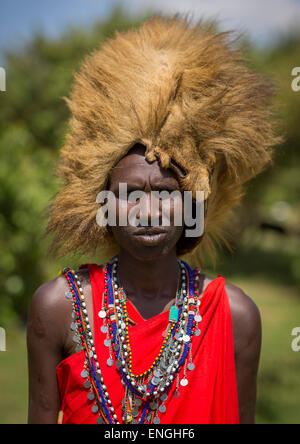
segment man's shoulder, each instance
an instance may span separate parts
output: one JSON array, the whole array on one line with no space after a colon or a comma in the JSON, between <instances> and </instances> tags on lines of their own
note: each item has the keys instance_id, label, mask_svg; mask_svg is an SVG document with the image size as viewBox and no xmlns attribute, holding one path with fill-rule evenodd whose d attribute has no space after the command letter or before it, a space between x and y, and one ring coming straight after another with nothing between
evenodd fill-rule
<instances>
[{"instance_id":1,"label":"man's shoulder","mask_svg":"<svg viewBox=\"0 0 300 444\"><path fill-rule=\"evenodd\" d=\"M257 306L253 300L246 294L244 290L237 286L232 284L226 281L225 288L229 300L233 321L239 324L243 324L249 331L254 327L255 328L260 321L260 312Z\"/></svg>"},{"instance_id":2,"label":"man's shoulder","mask_svg":"<svg viewBox=\"0 0 300 444\"><path fill-rule=\"evenodd\" d=\"M49 321L56 318L58 312L65 312L70 310L70 301L65 297L70 288L66 278L62 273L60 275L44 283L37 288L32 297L30 305L30 317L41 318ZM90 283L88 269L84 269L86 268L75 271L84 287L87 287Z\"/></svg>"},{"instance_id":3,"label":"man's shoulder","mask_svg":"<svg viewBox=\"0 0 300 444\"><path fill-rule=\"evenodd\" d=\"M65 305L67 300L65 297L66 293L69 289L69 285L64 274L61 274L51 280L46 282L39 286L32 297L31 306L37 307L43 309L50 309L59 306ZM90 280L90 276L88 266L86 265L79 269L73 270L78 277L81 283L84 290L91 286ZM103 271L105 268L105 264L100 264L99 266Z\"/></svg>"},{"instance_id":4,"label":"man's shoulder","mask_svg":"<svg viewBox=\"0 0 300 444\"><path fill-rule=\"evenodd\" d=\"M243 347L252 342L256 342L259 346L261 334L261 318L259 309L255 303L245 292L242 288L225 280L225 290L228 297L230 308L236 352L238 351ZM206 288L215 278L205 274L201 273L202 287L202 292L199 294L203 294Z\"/></svg>"},{"instance_id":5,"label":"man's shoulder","mask_svg":"<svg viewBox=\"0 0 300 444\"><path fill-rule=\"evenodd\" d=\"M68 284L65 277L61 275L53 279L44 283L38 287L33 295L31 302L31 308L43 308L47 310L52 308L60 303L62 299L61 295L65 294L68 289Z\"/></svg>"},{"instance_id":6,"label":"man's shoulder","mask_svg":"<svg viewBox=\"0 0 300 444\"><path fill-rule=\"evenodd\" d=\"M239 287L226 281L225 288L227 294L230 306L235 347L235 353L238 355L242 355L247 359L256 359L259 355L261 344L261 317L259 309L253 300L246 294L244 290Z\"/></svg>"},{"instance_id":7,"label":"man's shoulder","mask_svg":"<svg viewBox=\"0 0 300 444\"><path fill-rule=\"evenodd\" d=\"M248 319L249 321L254 320L260 319L260 313L258 308L254 301L247 295L243 289L225 280L225 289L228 296L229 301L232 314L233 317L240 319L244 321ZM216 279L208 275L201 273L200 276L200 281L202 281L202 294L206 288L210 283Z\"/></svg>"}]
</instances>

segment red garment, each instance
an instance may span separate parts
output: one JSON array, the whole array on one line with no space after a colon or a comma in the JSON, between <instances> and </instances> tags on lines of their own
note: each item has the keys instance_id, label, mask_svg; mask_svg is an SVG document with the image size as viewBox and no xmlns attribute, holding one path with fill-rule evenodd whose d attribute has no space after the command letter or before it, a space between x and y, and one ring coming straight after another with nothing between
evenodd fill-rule
<instances>
[{"instance_id":1,"label":"red garment","mask_svg":"<svg viewBox=\"0 0 300 444\"><path fill-rule=\"evenodd\" d=\"M237 394L232 323L229 302L225 287L225 279L220 275L208 284L201 300L200 313L203 319L200 325L201 335L192 337L192 354L195 367L193 371L187 371L188 386L179 388L180 396L176 398L172 396L176 388L176 377L165 403L167 409L165 413L158 413L162 424L239 424L238 398ZM88 390L84 388L81 375L85 356L83 350L63 360L57 367L57 377L61 400L61 409L64 413L63 424L95 424L97 417L91 410L93 403L87 399ZM163 342L162 332L166 329L169 319L169 312L163 312L145 321L128 299L127 309L129 318L138 323L129 329L130 341L132 352L132 370L134 374L140 374L150 367L158 353ZM94 318L94 337L96 352L105 384L120 423L122 422L121 402L124 397L124 389L116 366L108 367L106 363L109 356L109 349L103 345L106 335L101 332L102 321L98 315L101 308L104 285L104 272L100 266L93 264L88 265L92 287ZM181 380L183 376L184 368L182 367L179 374Z\"/></svg>"}]
</instances>

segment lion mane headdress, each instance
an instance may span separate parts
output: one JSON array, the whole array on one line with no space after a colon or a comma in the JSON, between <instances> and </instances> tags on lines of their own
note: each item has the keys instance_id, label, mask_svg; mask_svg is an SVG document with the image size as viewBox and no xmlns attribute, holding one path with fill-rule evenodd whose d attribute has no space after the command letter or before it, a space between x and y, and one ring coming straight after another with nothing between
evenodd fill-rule
<instances>
[{"instance_id":1,"label":"lion mane headdress","mask_svg":"<svg viewBox=\"0 0 300 444\"><path fill-rule=\"evenodd\" d=\"M75 77L70 99L67 99L71 114L66 142L61 151L56 175L62 179L62 187L47 210L49 219L46 234L54 233L51 249L62 251L63 255L70 252L95 253L98 249L112 255L119 249L108 229L97 224L96 215L99 208L96 197L100 191L105 190L110 172L135 144L142 144L146 147L145 156L150 162L159 158L162 168L172 168L177 174L182 190L191 190L195 198L197 190L204 191L207 204L204 234L200 241L187 251L183 249L177 254L194 253L200 258L203 251L215 258L216 244L228 244L226 225L233 207L239 203L244 193L243 184L263 170L272 160L273 148L279 140L274 134L270 100L274 93L271 83L248 67L240 49L235 48L230 32L216 32L215 23L201 19L192 25L190 19L177 14L167 18L157 13L137 29L117 33L87 57Z\"/></svg>"}]
</instances>

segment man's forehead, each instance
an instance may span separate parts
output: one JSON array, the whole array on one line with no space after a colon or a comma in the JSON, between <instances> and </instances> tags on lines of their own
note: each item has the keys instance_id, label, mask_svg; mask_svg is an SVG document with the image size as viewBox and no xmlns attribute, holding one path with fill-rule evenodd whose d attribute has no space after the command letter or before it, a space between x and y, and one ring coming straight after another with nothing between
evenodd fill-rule
<instances>
[{"instance_id":1,"label":"man's forehead","mask_svg":"<svg viewBox=\"0 0 300 444\"><path fill-rule=\"evenodd\" d=\"M133 164L131 169L129 165L123 165L119 164L114 167L110 175L110 179L117 181L120 179L126 178L127 181L131 179L141 181L149 178L156 181L165 182L177 182L177 178L175 173L170 169L166 169L159 166L156 168L148 168L145 162L134 162L134 166Z\"/></svg>"}]
</instances>

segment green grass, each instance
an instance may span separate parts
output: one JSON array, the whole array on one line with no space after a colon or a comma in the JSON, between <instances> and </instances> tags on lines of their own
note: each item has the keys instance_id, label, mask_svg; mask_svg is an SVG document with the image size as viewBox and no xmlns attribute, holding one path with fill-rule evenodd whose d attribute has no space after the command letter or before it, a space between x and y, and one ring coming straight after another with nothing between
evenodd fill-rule
<instances>
[{"instance_id":1,"label":"green grass","mask_svg":"<svg viewBox=\"0 0 300 444\"><path fill-rule=\"evenodd\" d=\"M291 332L293 328L300 325L300 298L299 291L294 287L279 286L278 284L271 284L259 277L251 276L251 279L246 279L244 275L239 276L235 275L230 277L230 282L241 287L257 304L261 312L263 327L263 343L260 366L258 389L257 424L275 424L300 423L300 352L293 352L291 348L292 337ZM7 333L7 352L0 352L0 424L13 424L26 423L27 413L27 365L25 332L17 329L9 329Z\"/></svg>"},{"instance_id":2,"label":"green grass","mask_svg":"<svg viewBox=\"0 0 300 444\"><path fill-rule=\"evenodd\" d=\"M6 352L0 352L0 424L24 424L27 420L27 389L28 385L27 380L27 364L26 341L26 335L23 330L14 328L6 330Z\"/></svg>"},{"instance_id":3,"label":"green grass","mask_svg":"<svg viewBox=\"0 0 300 444\"><path fill-rule=\"evenodd\" d=\"M253 276L251 281L243 279L235 279L235 284L239 286L253 299L260 309L263 328L263 339L258 384L257 424L289 424L300 423L300 352L294 352L291 347L292 338L291 333L294 327L300 326L300 295L295 287L285 287L272 285Z\"/></svg>"}]
</instances>

